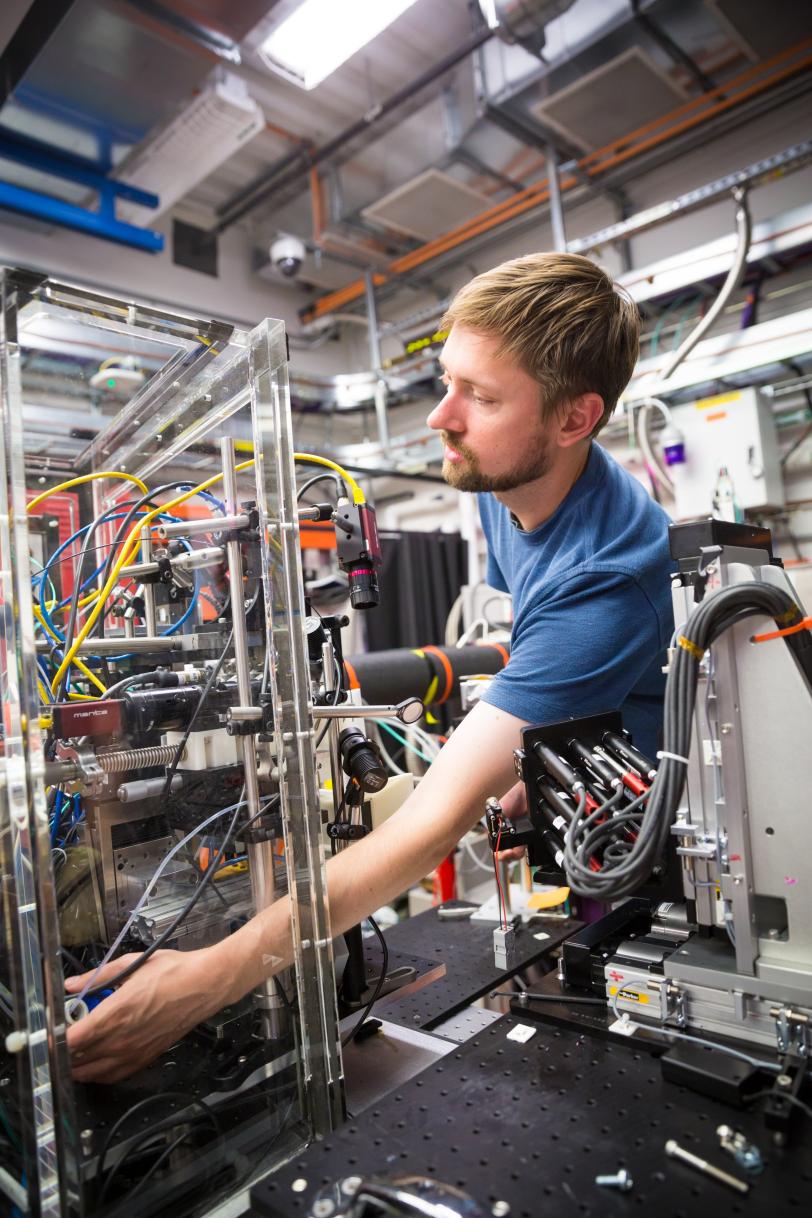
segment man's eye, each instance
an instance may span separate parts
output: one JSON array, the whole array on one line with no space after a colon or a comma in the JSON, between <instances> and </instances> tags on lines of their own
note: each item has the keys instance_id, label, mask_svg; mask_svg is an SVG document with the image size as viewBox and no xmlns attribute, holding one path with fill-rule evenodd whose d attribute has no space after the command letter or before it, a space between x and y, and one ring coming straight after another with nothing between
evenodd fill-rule
<instances>
[{"instance_id":1,"label":"man's eye","mask_svg":"<svg viewBox=\"0 0 812 1218\"><path fill-rule=\"evenodd\" d=\"M490 405L494 404L494 400L481 397L482 396L474 395L474 400L476 404L485 405Z\"/></svg>"}]
</instances>

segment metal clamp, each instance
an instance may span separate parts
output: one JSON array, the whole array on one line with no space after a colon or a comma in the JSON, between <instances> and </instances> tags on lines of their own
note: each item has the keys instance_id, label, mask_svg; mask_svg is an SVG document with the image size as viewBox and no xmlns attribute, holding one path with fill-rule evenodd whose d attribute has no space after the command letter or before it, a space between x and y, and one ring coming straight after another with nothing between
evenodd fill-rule
<instances>
[{"instance_id":1,"label":"metal clamp","mask_svg":"<svg viewBox=\"0 0 812 1218\"><path fill-rule=\"evenodd\" d=\"M794 1050L800 1056L805 1058L809 1055L810 1023L810 1018L808 1014L784 1006L770 1008L769 1014L775 1021L777 1045L780 1053L785 1054Z\"/></svg>"}]
</instances>

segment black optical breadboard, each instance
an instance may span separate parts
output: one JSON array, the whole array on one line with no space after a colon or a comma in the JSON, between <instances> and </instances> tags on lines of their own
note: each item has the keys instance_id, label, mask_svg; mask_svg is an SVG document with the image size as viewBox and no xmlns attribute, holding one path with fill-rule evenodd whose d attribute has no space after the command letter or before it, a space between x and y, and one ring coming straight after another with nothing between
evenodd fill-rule
<instances>
[{"instance_id":1,"label":"black optical breadboard","mask_svg":"<svg viewBox=\"0 0 812 1218\"><path fill-rule=\"evenodd\" d=\"M715 1218L745 1215L783 1218L808 1213L812 1186L811 1121L799 1119L794 1141L787 1149L773 1148L757 1112L742 1112L664 1081L657 1060L625 1042L600 1041L566 1029L533 1027L512 1016L506 1016L306 1152L252 1190L253 1212L263 1218L305 1218L319 1188L350 1175L387 1174L428 1175L466 1190L485 1206L507 1201L511 1218L538 1218L542 1215L590 1218L655 1212L658 1218L691 1218L711 1211ZM729 1172L744 1177L731 1156L720 1150L715 1130L724 1123L735 1126L760 1147L767 1162L763 1174L754 1178L749 1196L742 1197L665 1155L665 1141L671 1139ZM631 1192L617 1193L595 1185L595 1175L613 1173L624 1166L635 1181ZM507 1035L519 1025L534 1028L528 1043L512 1041Z\"/></svg>"},{"instance_id":2,"label":"black optical breadboard","mask_svg":"<svg viewBox=\"0 0 812 1218\"><path fill-rule=\"evenodd\" d=\"M381 1017L398 1025L430 1030L518 972L541 960L582 926L577 921L540 919L517 929L514 963L509 970L498 969L494 963L493 936L497 923L465 920L447 921L440 918L436 909L432 908L387 930L385 936L391 954L400 962L411 956L437 961L445 966L445 975L401 996L394 994L376 1008ZM365 954L372 970L379 971L380 953L377 944L365 940ZM459 906L467 903L448 901L446 907Z\"/></svg>"}]
</instances>

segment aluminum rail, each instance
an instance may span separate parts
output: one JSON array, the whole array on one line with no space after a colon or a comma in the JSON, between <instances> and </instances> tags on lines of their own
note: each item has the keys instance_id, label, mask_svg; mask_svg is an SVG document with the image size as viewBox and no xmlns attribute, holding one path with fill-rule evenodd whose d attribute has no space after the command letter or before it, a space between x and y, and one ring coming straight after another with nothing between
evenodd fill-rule
<instances>
[{"instance_id":1,"label":"aluminum rail","mask_svg":"<svg viewBox=\"0 0 812 1218\"><path fill-rule=\"evenodd\" d=\"M568 253L585 253L610 243L622 240L667 222L679 215L690 213L728 194L736 187L756 186L773 177L800 169L812 161L812 139L797 143L771 156L760 160L675 198L649 208L586 236L568 241L566 248Z\"/></svg>"},{"instance_id":2,"label":"aluminum rail","mask_svg":"<svg viewBox=\"0 0 812 1218\"><path fill-rule=\"evenodd\" d=\"M253 706L246 614L243 587L243 566L240 540L233 534L226 543L231 598L234 653L240 710ZM274 842L269 840L247 843L247 852L254 910L258 913L275 901L274 856ZM255 992L262 1019L264 1034L269 1039L279 1039L285 1031L285 1014L283 1001L277 993L273 978L266 978ZM261 810L255 740L254 735L241 735L246 805L249 818L258 817ZM221 444L224 496L227 512L237 514L238 499L235 449L233 437L222 437Z\"/></svg>"}]
</instances>

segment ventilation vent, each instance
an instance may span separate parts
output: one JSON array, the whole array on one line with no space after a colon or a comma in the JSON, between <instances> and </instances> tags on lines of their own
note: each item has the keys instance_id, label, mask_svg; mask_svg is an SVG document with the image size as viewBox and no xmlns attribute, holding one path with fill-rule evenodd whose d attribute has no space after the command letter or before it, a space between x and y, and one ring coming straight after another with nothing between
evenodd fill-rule
<instances>
[{"instance_id":1,"label":"ventilation vent","mask_svg":"<svg viewBox=\"0 0 812 1218\"><path fill-rule=\"evenodd\" d=\"M363 211L362 215L367 220L392 231L421 240L431 240L475 216L490 206L491 200L463 183L435 169L429 169L398 188Z\"/></svg>"},{"instance_id":2,"label":"ventilation vent","mask_svg":"<svg viewBox=\"0 0 812 1218\"><path fill-rule=\"evenodd\" d=\"M264 116L260 107L248 94L243 83L231 74L224 74L210 86L195 96L186 108L166 127L135 150L116 174L122 180L158 195L161 203L155 211L122 200L117 203L118 218L137 224L148 224L188 193L264 128Z\"/></svg>"},{"instance_id":3,"label":"ventilation vent","mask_svg":"<svg viewBox=\"0 0 812 1218\"><path fill-rule=\"evenodd\" d=\"M633 47L614 59L532 107L532 111L544 124L557 131L573 145L585 152L590 152L612 142L646 123L667 113L686 100L686 94L647 53L638 47Z\"/></svg>"},{"instance_id":4,"label":"ventilation vent","mask_svg":"<svg viewBox=\"0 0 812 1218\"><path fill-rule=\"evenodd\" d=\"M768 58L800 40L806 31L802 13L805 6L797 4L797 0L772 0L766 5L763 0L706 0L707 6L723 27L752 59Z\"/></svg>"}]
</instances>

